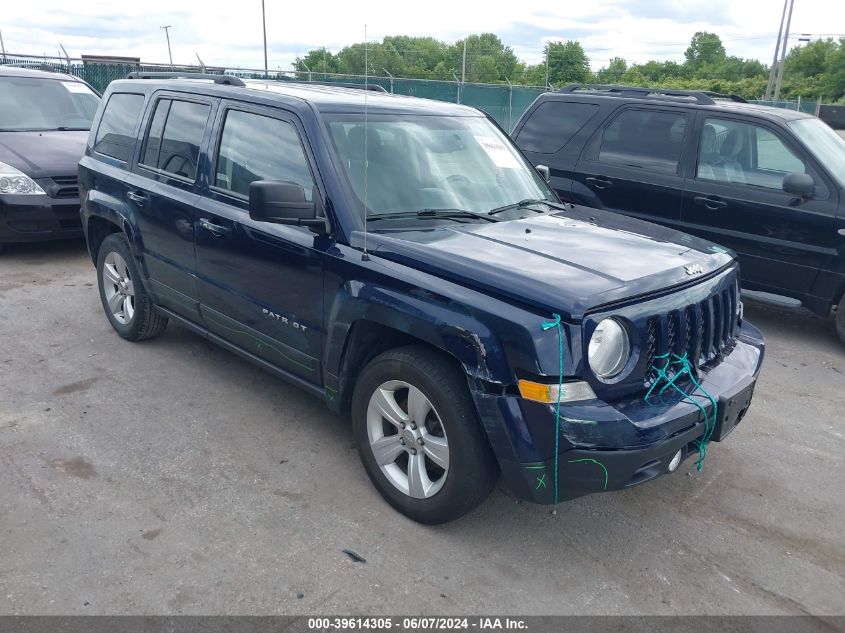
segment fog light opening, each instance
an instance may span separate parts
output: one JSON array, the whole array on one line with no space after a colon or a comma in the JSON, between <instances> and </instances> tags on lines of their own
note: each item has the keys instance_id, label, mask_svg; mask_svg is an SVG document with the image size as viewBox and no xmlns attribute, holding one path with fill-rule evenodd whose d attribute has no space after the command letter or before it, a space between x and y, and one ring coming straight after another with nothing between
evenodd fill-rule
<instances>
[{"instance_id":1,"label":"fog light opening","mask_svg":"<svg viewBox=\"0 0 845 633\"><path fill-rule=\"evenodd\" d=\"M669 473L675 472L680 464L682 456L682 449L678 450L671 460L669 464L667 469Z\"/></svg>"}]
</instances>

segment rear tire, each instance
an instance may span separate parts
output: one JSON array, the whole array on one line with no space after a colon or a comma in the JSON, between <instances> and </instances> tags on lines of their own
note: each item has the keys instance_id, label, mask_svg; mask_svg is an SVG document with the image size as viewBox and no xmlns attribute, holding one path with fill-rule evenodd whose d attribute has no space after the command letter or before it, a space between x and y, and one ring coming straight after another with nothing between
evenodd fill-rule
<instances>
[{"instance_id":1,"label":"rear tire","mask_svg":"<svg viewBox=\"0 0 845 633\"><path fill-rule=\"evenodd\" d=\"M835 318L836 330L841 342L845 345L845 296L844 294L837 307Z\"/></svg>"},{"instance_id":2,"label":"rear tire","mask_svg":"<svg viewBox=\"0 0 845 633\"><path fill-rule=\"evenodd\" d=\"M408 346L383 353L374 359L363 369L355 386L352 401L353 432L362 462L372 482L390 505L413 520L426 524L439 524L456 519L480 504L489 494L497 480L498 466L479 422L467 387L465 375L443 355L422 346Z\"/></svg>"},{"instance_id":3,"label":"rear tire","mask_svg":"<svg viewBox=\"0 0 845 633\"><path fill-rule=\"evenodd\" d=\"M98 284L102 305L110 324L122 338L132 341L139 341L155 337L161 334L166 327L168 320L154 309L152 301L142 284L126 237L121 233L112 233L103 240L98 254L97 265Z\"/></svg>"}]
</instances>

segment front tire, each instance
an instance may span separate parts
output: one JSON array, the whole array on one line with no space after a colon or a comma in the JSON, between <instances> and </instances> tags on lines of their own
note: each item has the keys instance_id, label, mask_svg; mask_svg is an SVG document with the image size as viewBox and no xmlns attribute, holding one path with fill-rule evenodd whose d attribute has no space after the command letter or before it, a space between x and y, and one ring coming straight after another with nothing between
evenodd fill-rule
<instances>
[{"instance_id":1,"label":"front tire","mask_svg":"<svg viewBox=\"0 0 845 633\"><path fill-rule=\"evenodd\" d=\"M496 480L498 467L478 420L462 372L447 359L436 352L420 346L410 346L388 351L373 359L363 370L355 386L352 401L353 432L362 462L371 480L388 503L413 520L426 524L439 524L456 519L480 504L489 494Z\"/></svg>"},{"instance_id":2,"label":"front tire","mask_svg":"<svg viewBox=\"0 0 845 633\"><path fill-rule=\"evenodd\" d=\"M132 341L139 341L155 337L163 332L167 324L167 318L155 311L152 301L143 286L125 236L120 233L112 233L105 238L98 254L97 266L98 284L102 305L110 324L122 338Z\"/></svg>"},{"instance_id":3,"label":"front tire","mask_svg":"<svg viewBox=\"0 0 845 633\"><path fill-rule=\"evenodd\" d=\"M844 294L838 305L836 311L835 320L836 330L841 342L845 345L845 296Z\"/></svg>"}]
</instances>

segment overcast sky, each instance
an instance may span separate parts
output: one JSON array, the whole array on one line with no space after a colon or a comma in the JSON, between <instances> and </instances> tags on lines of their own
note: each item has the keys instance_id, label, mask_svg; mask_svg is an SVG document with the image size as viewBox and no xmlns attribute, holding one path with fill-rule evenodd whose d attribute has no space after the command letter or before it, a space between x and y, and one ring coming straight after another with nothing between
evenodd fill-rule
<instances>
[{"instance_id":1,"label":"overcast sky","mask_svg":"<svg viewBox=\"0 0 845 633\"><path fill-rule=\"evenodd\" d=\"M782 0L592 0L588 2L556 2L548 0L488 0L484 1L426 0L423 4L382 0L359 3L342 0L328 0L318 3L265 0L270 69L289 70L294 57L312 48L325 47L333 51L363 39L365 23L370 41L389 34L430 35L449 42L471 33L494 32L526 62L539 63L546 40L581 40L596 70L616 55L638 63L650 59L681 59L692 33L704 29L721 35L729 54L757 58L770 64L782 8ZM197 52L207 65L263 68L260 0L136 0L132 2L113 0L30 0L26 2L5 0L0 15L0 27L7 52L56 55L61 42L72 57L87 54L135 56L146 62L167 62L167 49L163 25L170 25L174 63L195 63ZM845 34L845 3L840 0L796 0L791 32L796 35L809 32L815 36Z\"/></svg>"}]
</instances>

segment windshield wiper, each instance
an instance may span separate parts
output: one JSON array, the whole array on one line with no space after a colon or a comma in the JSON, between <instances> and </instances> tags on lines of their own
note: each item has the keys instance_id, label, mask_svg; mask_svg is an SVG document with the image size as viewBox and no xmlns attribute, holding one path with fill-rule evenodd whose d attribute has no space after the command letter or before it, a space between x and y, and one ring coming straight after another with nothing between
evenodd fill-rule
<instances>
[{"instance_id":1,"label":"windshield wiper","mask_svg":"<svg viewBox=\"0 0 845 633\"><path fill-rule=\"evenodd\" d=\"M501 207L497 207L487 212L487 215L495 215L504 211L509 211L512 209L524 209L531 206L533 204L544 204L551 207L562 208L566 208L550 200L544 200L541 198L527 198L511 204L507 204ZM544 213L537 209L531 209L532 211L536 211L538 213Z\"/></svg>"},{"instance_id":2,"label":"windshield wiper","mask_svg":"<svg viewBox=\"0 0 845 633\"><path fill-rule=\"evenodd\" d=\"M473 219L489 221L497 221L494 218L460 209L434 208L426 208L417 211L397 212L382 214L376 214L367 216L367 222L388 219L417 218L456 219Z\"/></svg>"},{"instance_id":3,"label":"windshield wiper","mask_svg":"<svg viewBox=\"0 0 845 633\"><path fill-rule=\"evenodd\" d=\"M90 131L90 128L78 127L60 126L49 131Z\"/></svg>"}]
</instances>

